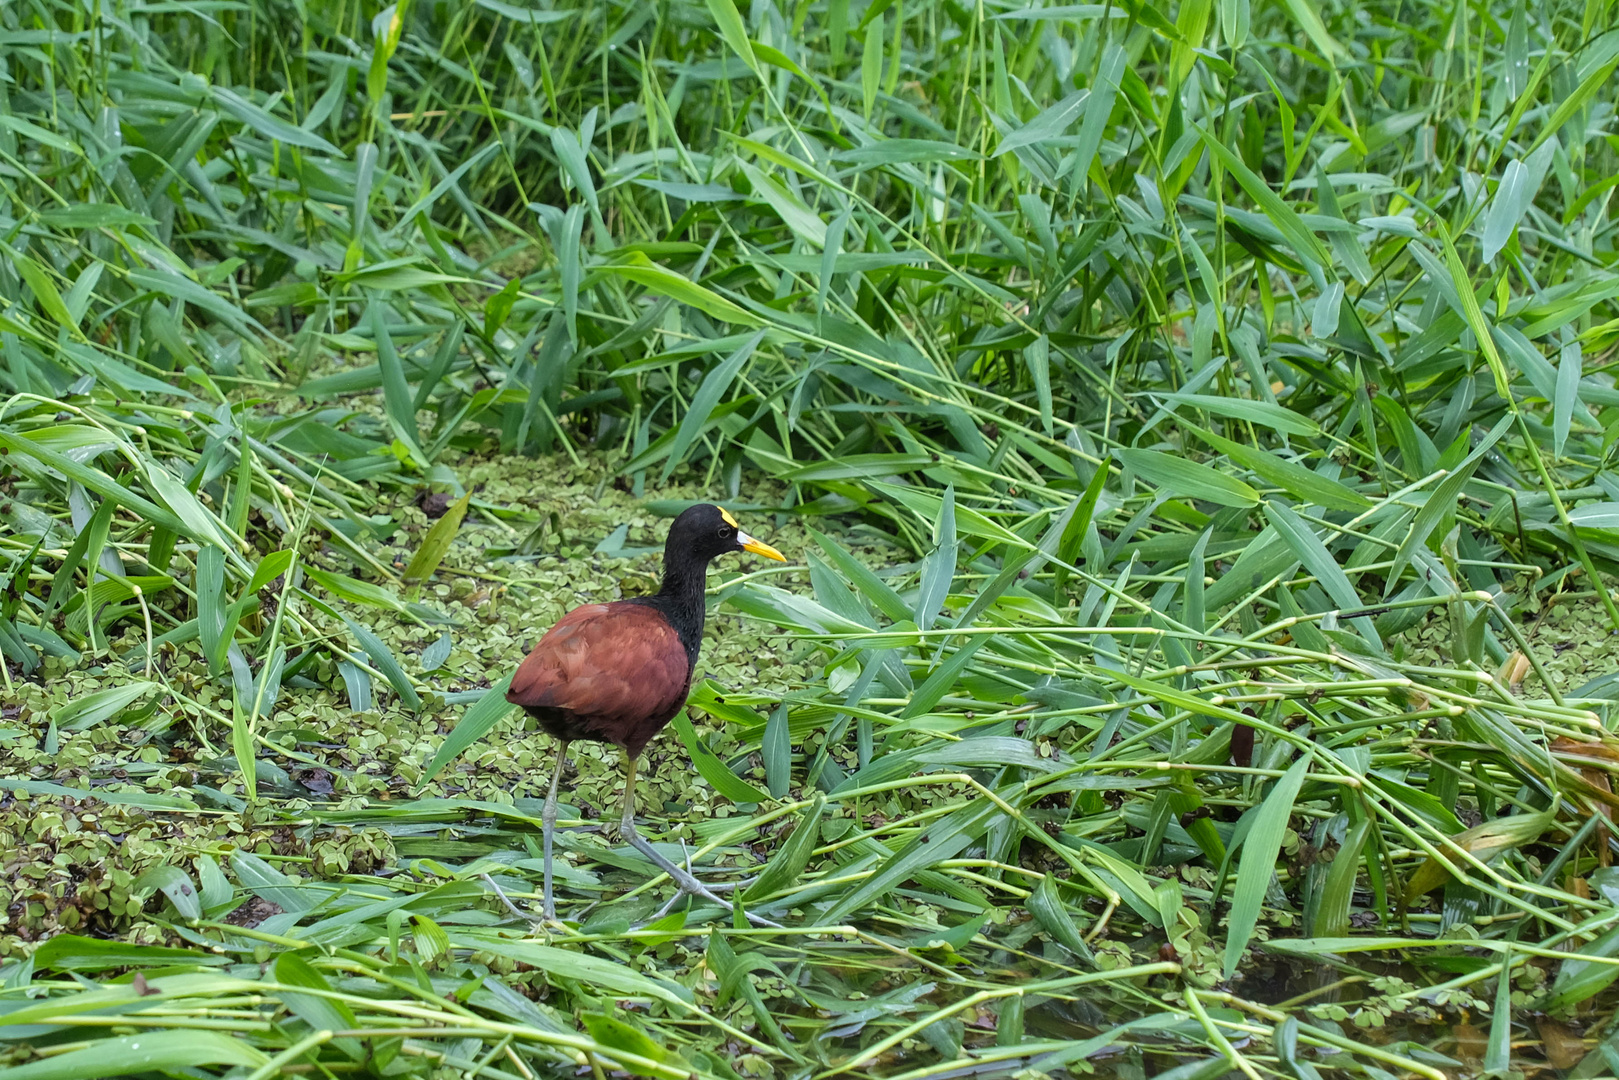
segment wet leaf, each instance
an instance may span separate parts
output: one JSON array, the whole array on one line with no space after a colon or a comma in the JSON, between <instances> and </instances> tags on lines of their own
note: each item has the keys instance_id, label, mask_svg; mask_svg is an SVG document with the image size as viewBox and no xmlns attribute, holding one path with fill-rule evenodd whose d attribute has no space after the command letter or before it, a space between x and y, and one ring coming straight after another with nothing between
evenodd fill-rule
<instances>
[{"instance_id":1,"label":"wet leaf","mask_svg":"<svg viewBox=\"0 0 1619 1080\"><path fill-rule=\"evenodd\" d=\"M1517 814L1481 824L1450 836L1443 844L1436 845L1449 859L1456 859L1452 846L1470 854L1481 862L1487 863L1505 852L1538 840L1555 818L1551 812ZM1452 875L1442 862L1429 856L1409 878L1405 892L1406 903L1410 903L1444 884ZM1456 863L1465 870L1467 863Z\"/></svg>"}]
</instances>

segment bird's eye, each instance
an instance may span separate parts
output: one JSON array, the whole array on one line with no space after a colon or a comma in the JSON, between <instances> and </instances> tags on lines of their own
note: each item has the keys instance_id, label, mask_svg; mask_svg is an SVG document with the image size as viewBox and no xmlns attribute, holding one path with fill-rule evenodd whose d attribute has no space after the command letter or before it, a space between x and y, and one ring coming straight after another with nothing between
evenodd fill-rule
<instances>
[{"instance_id":1,"label":"bird's eye","mask_svg":"<svg viewBox=\"0 0 1619 1080\"><path fill-rule=\"evenodd\" d=\"M721 526L718 532L720 539L729 539L732 534L732 529L728 526Z\"/></svg>"}]
</instances>

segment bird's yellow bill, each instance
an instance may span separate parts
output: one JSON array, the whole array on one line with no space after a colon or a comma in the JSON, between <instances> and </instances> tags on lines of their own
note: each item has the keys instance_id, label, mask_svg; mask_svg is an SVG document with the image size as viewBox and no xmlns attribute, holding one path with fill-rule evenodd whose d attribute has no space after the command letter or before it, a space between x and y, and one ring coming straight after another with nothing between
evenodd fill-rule
<instances>
[{"instance_id":1,"label":"bird's yellow bill","mask_svg":"<svg viewBox=\"0 0 1619 1080\"><path fill-rule=\"evenodd\" d=\"M772 559L785 562L785 557L779 551L739 530L736 538L744 550Z\"/></svg>"}]
</instances>

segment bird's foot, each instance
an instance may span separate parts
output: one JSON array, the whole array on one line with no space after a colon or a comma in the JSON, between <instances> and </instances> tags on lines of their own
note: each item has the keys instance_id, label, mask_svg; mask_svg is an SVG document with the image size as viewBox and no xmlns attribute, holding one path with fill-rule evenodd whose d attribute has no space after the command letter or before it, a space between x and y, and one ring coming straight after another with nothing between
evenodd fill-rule
<instances>
[{"instance_id":1,"label":"bird's foot","mask_svg":"<svg viewBox=\"0 0 1619 1080\"><path fill-rule=\"evenodd\" d=\"M757 880L756 876L741 881L709 883L706 888L712 894L743 892ZM670 914L686 895L692 895L683 889L678 891L656 912L642 924L643 926L653 924Z\"/></svg>"},{"instance_id":2,"label":"bird's foot","mask_svg":"<svg viewBox=\"0 0 1619 1080\"><path fill-rule=\"evenodd\" d=\"M697 880L688 870L669 861L630 827L621 830L626 841L672 880L679 890L676 896L650 920L654 922L672 910L682 894L695 896L710 902L729 912L735 912L734 904L718 896L718 890L733 891L739 888L745 888L751 881L725 883L714 888ZM781 925L750 912L745 912L746 918L755 925L768 928L785 929Z\"/></svg>"},{"instance_id":3,"label":"bird's foot","mask_svg":"<svg viewBox=\"0 0 1619 1080\"><path fill-rule=\"evenodd\" d=\"M563 925L556 919L554 910L546 910L542 916L537 917L517 907L507 895L488 873L480 873L479 877L487 887L490 888L510 913L528 923L531 927L538 928Z\"/></svg>"},{"instance_id":4,"label":"bird's foot","mask_svg":"<svg viewBox=\"0 0 1619 1080\"><path fill-rule=\"evenodd\" d=\"M661 868L668 874L679 890L652 921L656 921L673 909L683 895L691 895L715 904L728 912L735 912L733 903L717 895L717 889L701 882L687 872L677 867L670 866ZM784 929L782 925L746 910L745 915L753 925L769 928ZM736 882L720 886L727 891L732 891L751 882Z\"/></svg>"}]
</instances>

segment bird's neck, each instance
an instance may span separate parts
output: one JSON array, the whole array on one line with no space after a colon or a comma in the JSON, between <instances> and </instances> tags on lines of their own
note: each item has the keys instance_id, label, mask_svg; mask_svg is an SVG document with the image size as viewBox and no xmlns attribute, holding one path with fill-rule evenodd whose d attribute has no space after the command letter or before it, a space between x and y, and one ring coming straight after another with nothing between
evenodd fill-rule
<instances>
[{"instance_id":1,"label":"bird's neck","mask_svg":"<svg viewBox=\"0 0 1619 1080\"><path fill-rule=\"evenodd\" d=\"M707 561L666 556L665 571L661 588L649 601L668 619L686 650L690 664L695 666L701 644L706 613L705 600Z\"/></svg>"}]
</instances>

